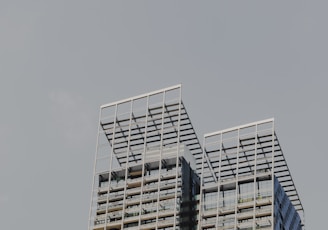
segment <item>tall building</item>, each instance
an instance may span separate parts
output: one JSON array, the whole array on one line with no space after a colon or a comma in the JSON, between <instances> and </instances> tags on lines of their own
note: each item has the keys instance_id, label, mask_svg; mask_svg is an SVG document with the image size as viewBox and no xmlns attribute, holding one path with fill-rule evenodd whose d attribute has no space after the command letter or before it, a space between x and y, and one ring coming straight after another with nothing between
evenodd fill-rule
<instances>
[{"instance_id":1,"label":"tall building","mask_svg":"<svg viewBox=\"0 0 328 230\"><path fill-rule=\"evenodd\" d=\"M274 119L269 119L204 135L204 148L199 205L200 209L199 216L199 229L274 229L276 230L287 229L295 230L302 229L303 208L291 176L274 129Z\"/></svg>"},{"instance_id":2,"label":"tall building","mask_svg":"<svg viewBox=\"0 0 328 230\"><path fill-rule=\"evenodd\" d=\"M274 130L274 120L270 119L204 135L202 147L196 134L181 98L181 85L167 88L101 106L100 111L97 144L94 167L94 176L89 218L89 230L126 229L193 229L197 230L206 229L303 229L303 208Z\"/></svg>"}]
</instances>

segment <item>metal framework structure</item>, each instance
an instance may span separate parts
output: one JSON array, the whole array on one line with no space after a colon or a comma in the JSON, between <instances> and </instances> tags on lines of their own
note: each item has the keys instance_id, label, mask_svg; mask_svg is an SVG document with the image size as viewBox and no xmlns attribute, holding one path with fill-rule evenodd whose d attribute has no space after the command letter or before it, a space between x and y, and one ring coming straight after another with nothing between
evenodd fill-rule
<instances>
[{"instance_id":1,"label":"metal framework structure","mask_svg":"<svg viewBox=\"0 0 328 230\"><path fill-rule=\"evenodd\" d=\"M296 214L291 223L295 222L298 216L303 217L302 222L304 224L304 211L274 129L274 119L269 119L211 133L204 135L202 148L181 98L181 84L104 105L100 108L97 144L94 165L94 175L88 225L90 230L125 229L228 229L277 229L277 223L275 203L287 197Z\"/></svg>"},{"instance_id":2,"label":"metal framework structure","mask_svg":"<svg viewBox=\"0 0 328 230\"><path fill-rule=\"evenodd\" d=\"M293 206L300 216L304 217L304 211L298 194L285 159L276 134L274 128L274 118L252 123L220 131L207 134L204 137L203 152L203 165L202 170L199 221L200 219L199 229L246 229L250 228L273 229L275 212L274 208L275 198L275 186L281 186L291 202ZM229 193L233 195L230 198L230 206L223 203L227 198L223 196ZM209 194L214 194L216 205L207 205L214 201L209 198ZM260 183L266 183L266 189L260 189Z\"/></svg>"},{"instance_id":3,"label":"metal framework structure","mask_svg":"<svg viewBox=\"0 0 328 230\"><path fill-rule=\"evenodd\" d=\"M174 145L178 143L183 143L187 146L198 163L197 171L201 169L201 161L202 150L200 144L181 98L181 84L168 88L119 101L101 106L101 110L111 110L115 114L109 117L101 118L100 122L102 130L105 134L120 165L125 165L127 158L125 157L126 149L129 149L130 153L128 161L132 161L136 162L141 161L145 146L148 148L162 146L164 147Z\"/></svg>"},{"instance_id":4,"label":"metal framework structure","mask_svg":"<svg viewBox=\"0 0 328 230\"><path fill-rule=\"evenodd\" d=\"M149 194L148 187L156 187L155 200L158 206L164 203L161 196L163 191L168 192L162 185L169 182L174 184L173 204L181 203L181 196L179 192L181 185L181 152L189 152L183 156L187 159L190 154L194 166L193 170L200 173L202 164L202 149L181 98L181 84L171 87L101 106L99 122L99 129L94 169L94 177L90 211L89 216L89 229L125 229L129 227L139 229L154 224L149 221L155 221L155 228L161 228L159 215L161 211L157 206L154 220L140 210L145 210L150 205L145 201ZM129 214L134 207L127 205L132 199L138 199L139 209L138 220L133 222L138 225L132 226ZM172 208L172 213L164 218L172 218L171 223L162 227L175 229L179 225L178 218L179 212L178 208ZM151 180L146 174L159 168L156 184L151 184L145 181ZM116 195L122 198L122 202L116 212L111 211L109 207L115 205L112 198ZM169 176L170 181L165 181L163 169L169 166L175 169L173 177ZM111 186L118 177L124 183L121 189ZM129 184L134 179L136 186ZM166 153L173 152L173 157ZM113 214L120 217L114 219ZM101 184L106 184L105 188Z\"/></svg>"}]
</instances>

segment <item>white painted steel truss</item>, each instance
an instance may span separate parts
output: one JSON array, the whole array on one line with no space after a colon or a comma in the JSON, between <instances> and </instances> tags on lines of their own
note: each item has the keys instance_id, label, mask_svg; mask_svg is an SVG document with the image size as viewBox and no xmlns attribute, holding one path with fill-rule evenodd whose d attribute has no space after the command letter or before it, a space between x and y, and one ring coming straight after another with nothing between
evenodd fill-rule
<instances>
[{"instance_id":1,"label":"white painted steel truss","mask_svg":"<svg viewBox=\"0 0 328 230\"><path fill-rule=\"evenodd\" d=\"M108 172L108 183L111 184L111 177L120 170L125 170L124 177L126 181L132 169L143 165L141 174L144 175L144 171L147 164L146 156L148 152L159 150L159 168L167 162L162 153L170 148L176 148L176 161L178 165L181 144L189 151L195 160L195 170L201 179L201 191L199 208L203 206L202 195L213 186L219 189L228 181L233 179L238 186L239 178L248 177L255 179L265 172L273 178L277 178L292 203L301 216L304 216L304 210L279 143L274 127L274 119L269 119L211 133L204 135L203 146L202 148L181 98L181 84L100 106L98 135L94 166L94 175L89 217L89 230L95 229L96 216L99 209L99 199L103 199L99 194L100 175L104 175ZM175 200L178 196L178 168L176 174L176 185ZM105 195L107 207L110 191L110 185ZM200 223L204 218L201 209L199 213ZM176 220L178 213L174 213L174 229L176 226ZM125 187L123 196L126 203L127 189ZM107 221L108 215L107 210L102 218ZM142 194L138 203L142 204ZM237 217L235 217L235 227L237 227ZM119 228L123 229L123 219ZM217 210L217 221L219 218L219 210ZM237 205L234 211L237 215ZM102 229L107 229L106 224ZM126 212L123 207L122 213ZM141 191L143 186L141 182ZM141 220L139 216L139 225Z\"/></svg>"},{"instance_id":2,"label":"white painted steel truss","mask_svg":"<svg viewBox=\"0 0 328 230\"><path fill-rule=\"evenodd\" d=\"M206 193L216 187L215 191L219 191L225 190L229 183L233 183L237 187L240 181L254 181L253 204L255 214L256 202L256 191L255 182L268 175L271 177L272 184L271 191L272 200L274 197L274 177L276 177L295 208L298 212L304 224L304 210L295 186L290 172L274 129L274 119L272 118L211 133L204 135L203 148L203 167L202 167L200 204L201 210L199 214L199 219L204 222L204 202L203 200ZM234 228L238 228L238 206L236 204L234 212L232 212L235 216ZM272 201L271 220L273 224L273 203ZM256 227L255 217L254 215L252 228ZM218 223L219 214L217 214L217 219L214 223ZM239 199L237 192L235 202ZM202 224L200 224L198 229L202 229ZM219 207L217 207L217 213L219 213ZM217 199L219 201L219 192Z\"/></svg>"}]
</instances>

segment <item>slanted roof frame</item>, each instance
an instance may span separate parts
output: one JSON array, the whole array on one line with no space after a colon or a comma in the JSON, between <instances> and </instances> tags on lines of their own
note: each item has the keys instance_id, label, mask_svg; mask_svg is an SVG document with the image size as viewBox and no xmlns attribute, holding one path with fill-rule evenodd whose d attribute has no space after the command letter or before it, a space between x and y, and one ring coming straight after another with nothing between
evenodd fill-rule
<instances>
[{"instance_id":1,"label":"slanted roof frame","mask_svg":"<svg viewBox=\"0 0 328 230\"><path fill-rule=\"evenodd\" d=\"M164 94L163 100L157 106L152 106L147 103L147 113L141 114L140 117L135 117L132 111L125 111L131 114L130 118L120 119L119 115L115 111L114 120L106 123L105 120L100 119L100 123L104 133L107 137L110 145L114 134L115 143L117 147L113 146L113 150L120 164L124 164L127 159L116 154L119 150L139 146L143 149L143 143L149 144L159 142L164 140L164 144L175 143L181 143L185 144L197 162L197 171L201 171L201 165L202 149L195 131L185 107L182 101L181 94L181 84L177 85L173 86L147 93L110 103L101 106L101 111L110 107L115 108L115 110L122 104L132 104L140 100L145 100L149 101L154 96L161 94ZM122 122L129 123L138 123L137 119L151 121L146 125L135 127L121 126ZM168 131L163 134L161 128L161 124L172 128ZM170 90L175 97L173 98L165 99L165 93L170 92ZM140 159L142 152L141 150L135 156ZM145 142L144 138L146 135L149 139ZM115 141L121 137L120 141Z\"/></svg>"},{"instance_id":2,"label":"slanted roof frame","mask_svg":"<svg viewBox=\"0 0 328 230\"><path fill-rule=\"evenodd\" d=\"M281 185L297 211L304 212L303 206L301 202L288 166L284 156L275 131L274 132L274 144L275 148L274 153L274 174L277 178ZM274 131L274 118L269 118L271 119L267 119L238 126L226 129L219 131L212 132L204 135L204 145L203 143L204 149L204 155L207 155L206 148L205 139L208 138L230 132L246 128L263 124L268 123L272 123L273 129ZM209 159L209 164L212 165L211 158L207 156L207 159ZM261 142L260 137L262 136L258 136L257 138L259 142ZM241 139L238 141L242 141Z\"/></svg>"}]
</instances>

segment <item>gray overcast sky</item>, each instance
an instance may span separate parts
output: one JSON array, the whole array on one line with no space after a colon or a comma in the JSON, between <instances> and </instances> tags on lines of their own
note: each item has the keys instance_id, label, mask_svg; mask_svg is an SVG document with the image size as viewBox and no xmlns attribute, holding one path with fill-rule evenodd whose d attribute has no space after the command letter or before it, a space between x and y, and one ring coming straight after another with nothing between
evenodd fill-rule
<instances>
[{"instance_id":1,"label":"gray overcast sky","mask_svg":"<svg viewBox=\"0 0 328 230\"><path fill-rule=\"evenodd\" d=\"M87 229L87 223L91 189L93 160L95 150L99 105L180 83L183 84L183 99L196 130L200 136L206 133L258 120L275 117L277 133L305 209L307 229L323 229L326 224L326 207L328 203L326 132L328 128L327 86L328 60L327 1L134 1L61 1L24 1L0 0L0 192L0 228L8 230L21 229Z\"/></svg>"}]
</instances>

